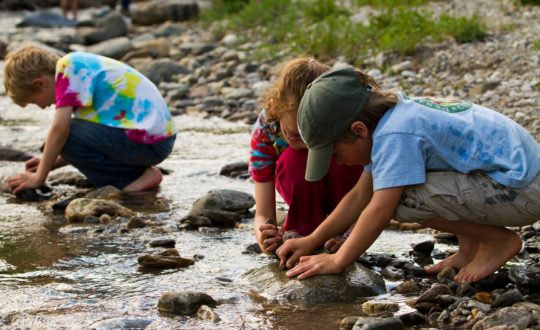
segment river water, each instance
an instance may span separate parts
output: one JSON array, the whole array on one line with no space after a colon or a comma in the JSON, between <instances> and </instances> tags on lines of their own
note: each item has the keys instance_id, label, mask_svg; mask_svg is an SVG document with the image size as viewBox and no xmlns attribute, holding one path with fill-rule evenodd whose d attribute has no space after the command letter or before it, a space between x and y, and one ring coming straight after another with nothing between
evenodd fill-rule
<instances>
[{"instance_id":1,"label":"river water","mask_svg":"<svg viewBox=\"0 0 540 330\"><path fill-rule=\"evenodd\" d=\"M59 329L76 329L97 327L108 319L143 319L153 329L289 329L312 328L338 329L341 318L357 314L360 309L360 303L313 306L307 309L296 306L277 305L253 296L251 287L244 282L242 275L249 270L263 266L276 260L263 255L244 254L246 247L255 242L249 218L242 229L202 232L178 231L176 221L186 214L195 200L213 189L231 189L252 193L254 188L250 181L230 178L218 175L220 168L228 163L248 160L250 127L246 124L227 122L218 118L206 119L190 116L177 116L175 122L180 131L172 155L159 166L172 171L164 180L158 192L132 197L124 203L142 213L157 217L163 226L155 230L134 230L124 233L94 233L91 225L66 224L62 216L52 216L40 210L40 203L17 203L10 194L0 194L0 328ZM31 106L21 110L3 95L0 99L0 139L2 145L36 154L46 135L47 129L54 112L52 108L44 110ZM190 290L205 292L222 303L214 310L221 319L218 323L190 318L159 315L156 302L164 291ZM162 238L175 238L176 247L182 256L190 257L197 255L204 257L188 268L155 272L140 272L136 258L142 254L158 251L147 246L148 241ZM371 252L388 252L398 254L410 250L410 243L431 239L431 235L386 231L370 249ZM23 170L23 163L2 161L0 165L0 178L3 182L10 175ZM11 17L1 14L0 22L13 22ZM59 170L69 172L75 169L67 167ZM10 31L10 23L4 31Z\"/></svg>"},{"instance_id":2,"label":"river water","mask_svg":"<svg viewBox=\"0 0 540 330\"><path fill-rule=\"evenodd\" d=\"M307 327L325 324L338 329L341 317L352 315L361 308L359 304L337 304L304 309L293 306L275 306L270 303L251 298L251 288L242 281L242 273L275 261L269 257L243 253L248 245L254 242L251 223L247 219L245 228L213 232L179 231L174 224L188 211L195 200L212 189L231 189L252 193L254 188L252 182L220 176L217 172L226 164L247 159L249 152L249 125L229 122L218 119L205 119L189 116L179 116L174 119L180 131L173 153L161 166L173 172L164 178L159 192L137 196L126 203L140 212L158 217L164 225L160 231L136 230L125 233L108 233L92 234L91 225L66 224L62 217L47 215L38 209L38 204L16 203L10 194L0 195L0 322L19 328L90 328L103 320L118 318L139 318L151 321L150 328L286 328ZM48 123L52 116L54 109L42 110L32 106L20 109L3 96L0 100L3 121L0 126L0 140L14 148L36 153L45 136ZM216 299L225 301L214 310L223 321L216 324L191 318L173 318L159 314L156 305L162 291L190 290L206 292ZM186 269L147 273L138 270L137 258L140 254L158 251L147 246L148 241L162 238L174 238L181 256L203 255L203 259ZM369 251L401 253L410 249L410 243L430 239L429 235L387 231ZM22 163L2 161L0 174L3 178L22 169ZM155 200L167 201L167 210L152 206ZM57 171L74 171L68 167Z\"/></svg>"}]
</instances>

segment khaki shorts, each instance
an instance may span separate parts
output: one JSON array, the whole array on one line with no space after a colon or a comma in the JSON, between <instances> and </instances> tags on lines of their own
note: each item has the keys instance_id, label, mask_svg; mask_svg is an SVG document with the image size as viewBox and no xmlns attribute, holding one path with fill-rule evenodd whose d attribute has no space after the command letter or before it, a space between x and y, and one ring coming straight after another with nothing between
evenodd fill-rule
<instances>
[{"instance_id":1,"label":"khaki shorts","mask_svg":"<svg viewBox=\"0 0 540 330\"><path fill-rule=\"evenodd\" d=\"M540 220L540 174L538 174L528 187L521 189L506 187L498 183L483 173L462 174L455 172L428 172L425 184L410 186L405 188L394 216L396 220L403 222L421 222L427 220L441 218L448 220L464 220L486 225L505 226L519 226L528 225Z\"/></svg>"}]
</instances>

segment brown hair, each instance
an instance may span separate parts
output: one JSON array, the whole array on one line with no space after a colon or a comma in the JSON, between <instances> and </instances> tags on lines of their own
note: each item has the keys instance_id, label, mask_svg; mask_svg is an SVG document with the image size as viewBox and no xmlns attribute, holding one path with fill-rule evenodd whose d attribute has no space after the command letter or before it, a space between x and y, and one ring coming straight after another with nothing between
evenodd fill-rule
<instances>
[{"instance_id":1,"label":"brown hair","mask_svg":"<svg viewBox=\"0 0 540 330\"><path fill-rule=\"evenodd\" d=\"M55 53L44 48L33 46L25 46L9 53L6 57L4 65L4 85L8 96L18 105L23 107L27 105L32 95L39 91L38 87L33 84L33 80L41 76L48 75L55 76L56 63L60 57Z\"/></svg>"},{"instance_id":2,"label":"brown hair","mask_svg":"<svg viewBox=\"0 0 540 330\"><path fill-rule=\"evenodd\" d=\"M372 77L358 70L356 70L359 79L362 83L371 87L372 89L368 100L364 108L354 120L363 122L369 130L370 135L373 133L379 121L386 111L397 104L399 100L399 95L397 89L384 90ZM337 139L337 142L349 143L355 141L357 137L349 128Z\"/></svg>"},{"instance_id":3,"label":"brown hair","mask_svg":"<svg viewBox=\"0 0 540 330\"><path fill-rule=\"evenodd\" d=\"M324 72L329 70L330 67L312 58L307 57L303 57L291 60L285 64L278 75L273 87L262 97L261 103L266 110L267 117L268 121L279 120L280 115L286 111L297 111L307 85Z\"/></svg>"}]
</instances>

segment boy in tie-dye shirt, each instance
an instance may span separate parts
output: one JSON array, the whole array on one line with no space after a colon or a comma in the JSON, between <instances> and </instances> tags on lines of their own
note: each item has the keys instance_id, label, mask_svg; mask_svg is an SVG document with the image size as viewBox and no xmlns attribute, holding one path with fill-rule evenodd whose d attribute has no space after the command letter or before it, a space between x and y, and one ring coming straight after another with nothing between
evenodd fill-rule
<instances>
[{"instance_id":1,"label":"boy in tie-dye shirt","mask_svg":"<svg viewBox=\"0 0 540 330\"><path fill-rule=\"evenodd\" d=\"M175 140L176 130L166 104L155 85L146 77L126 64L98 55L81 52L74 52L60 58L49 50L37 47L24 47L8 55L4 67L4 83L8 94L20 107L32 103L44 108L55 103L56 112L46 140L42 159L34 158L26 162L26 172L11 177L8 182L13 192L39 187L44 183L50 170L68 164L75 166L96 186L112 185L125 191L140 191L156 187L163 180L160 171L154 166L162 161L170 154Z\"/></svg>"}]
</instances>

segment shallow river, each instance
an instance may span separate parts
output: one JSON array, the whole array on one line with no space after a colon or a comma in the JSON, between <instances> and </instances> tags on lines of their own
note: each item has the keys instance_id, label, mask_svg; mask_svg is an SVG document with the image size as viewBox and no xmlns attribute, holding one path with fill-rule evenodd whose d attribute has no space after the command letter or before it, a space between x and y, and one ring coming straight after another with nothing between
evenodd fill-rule
<instances>
[{"instance_id":1,"label":"shallow river","mask_svg":"<svg viewBox=\"0 0 540 330\"><path fill-rule=\"evenodd\" d=\"M249 151L249 125L185 116L174 118L180 131L173 153L161 166L172 171L165 179L157 193L135 197L125 203L141 212L158 216L164 224L165 230L154 233L148 230L133 230L128 233L94 234L82 225L69 225L60 217L45 216L33 203L19 204L8 194L0 195L0 324L21 328L89 328L103 320L118 318L141 318L152 322L149 328L285 328L313 328L325 323L325 328L338 328L340 319L353 314L361 308L359 304L337 304L306 309L293 306L276 306L259 299L252 299L251 288L243 281L242 273L275 261L269 257L242 253L254 240L249 219L245 229L234 229L211 233L180 231L175 226L176 221L186 213L196 199L212 189L232 189L253 193L252 182L220 176L217 172L226 164L247 159ZM0 99L3 120L0 124L0 138L3 144L36 154L54 110L29 107L21 110L4 97ZM163 316L158 313L156 305L162 291L190 290L206 292L217 300L226 300L214 310L223 321L216 324L191 318ZM174 238L181 256L201 255L205 257L188 268L151 273L138 271L137 257L142 254L157 251L147 246L148 241L162 238ZM387 231L370 250L399 253L410 250L410 243L432 238L427 235ZM22 162L2 162L0 172L3 178L23 168ZM168 210L164 212L153 206L155 200L168 202ZM74 171L66 168L59 171Z\"/></svg>"}]
</instances>

